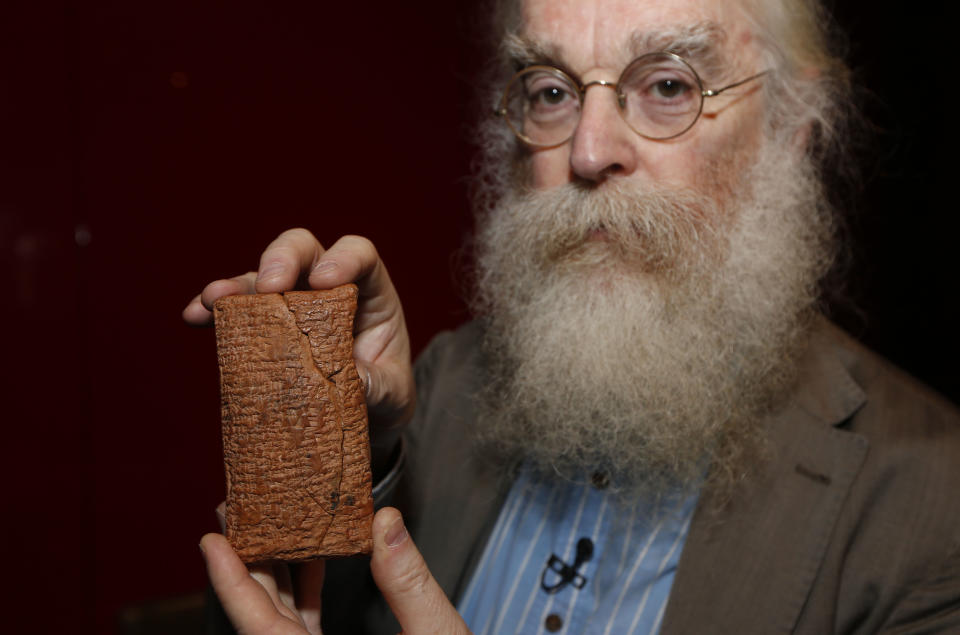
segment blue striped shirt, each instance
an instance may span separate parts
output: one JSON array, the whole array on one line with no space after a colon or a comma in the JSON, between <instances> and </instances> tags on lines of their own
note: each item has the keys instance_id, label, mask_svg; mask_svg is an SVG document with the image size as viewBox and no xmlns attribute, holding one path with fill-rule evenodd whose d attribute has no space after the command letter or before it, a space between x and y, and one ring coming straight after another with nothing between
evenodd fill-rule
<instances>
[{"instance_id":1,"label":"blue striped shirt","mask_svg":"<svg viewBox=\"0 0 960 635\"><path fill-rule=\"evenodd\" d=\"M676 497L661 504L658 514L639 506L624 506L617 502L615 495L587 484L576 484L537 476L524 469L511 488L476 569L457 608L475 635L498 635L508 633L581 633L601 635L658 632L674 576L698 496ZM575 570L583 579L583 586L565 583L559 571L562 564L574 565L581 539L588 539L592 554ZM551 570L547 566L553 554L563 561ZM553 594L542 587L560 584Z\"/></svg>"}]
</instances>

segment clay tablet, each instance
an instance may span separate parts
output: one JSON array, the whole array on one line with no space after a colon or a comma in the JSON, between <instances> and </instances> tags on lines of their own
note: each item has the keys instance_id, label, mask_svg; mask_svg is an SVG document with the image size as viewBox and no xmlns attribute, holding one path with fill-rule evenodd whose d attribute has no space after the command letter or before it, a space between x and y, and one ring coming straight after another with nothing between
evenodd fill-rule
<instances>
[{"instance_id":1,"label":"clay tablet","mask_svg":"<svg viewBox=\"0 0 960 635\"><path fill-rule=\"evenodd\" d=\"M332 290L223 297L215 303L214 312L221 381L222 425L227 492L225 517L226 537L244 562L274 559L293 561L371 552L373 511L368 430L364 391L354 363L352 329L357 303L357 286L347 285Z\"/></svg>"}]
</instances>

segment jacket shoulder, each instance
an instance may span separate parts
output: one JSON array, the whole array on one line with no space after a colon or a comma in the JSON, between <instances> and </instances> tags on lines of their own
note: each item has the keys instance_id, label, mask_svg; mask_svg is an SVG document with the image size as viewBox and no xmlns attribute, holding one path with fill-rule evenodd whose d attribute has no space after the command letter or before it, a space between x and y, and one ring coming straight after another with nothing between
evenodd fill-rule
<instances>
[{"instance_id":1,"label":"jacket shoulder","mask_svg":"<svg viewBox=\"0 0 960 635\"><path fill-rule=\"evenodd\" d=\"M824 332L836 358L865 396L859 408L836 428L865 438L868 444L867 456L851 488L824 569L845 572L830 583L820 576L825 588L815 591L810 605L818 605L819 593L831 589L831 596L843 599L836 607L835 631L854 631L859 623L868 633L885 628L913 629L919 623L960 625L960 509L956 494L960 476L960 411L954 404L832 324Z\"/></svg>"},{"instance_id":2,"label":"jacket shoulder","mask_svg":"<svg viewBox=\"0 0 960 635\"><path fill-rule=\"evenodd\" d=\"M945 442L960 443L960 408L888 360L868 348L838 327L828 323L824 330L824 337L828 339L837 358L865 395L864 405L855 414L847 426L851 430L866 435L868 439L881 441L917 439L930 442L931 435ZM879 435L882 439L873 439Z\"/></svg>"}]
</instances>

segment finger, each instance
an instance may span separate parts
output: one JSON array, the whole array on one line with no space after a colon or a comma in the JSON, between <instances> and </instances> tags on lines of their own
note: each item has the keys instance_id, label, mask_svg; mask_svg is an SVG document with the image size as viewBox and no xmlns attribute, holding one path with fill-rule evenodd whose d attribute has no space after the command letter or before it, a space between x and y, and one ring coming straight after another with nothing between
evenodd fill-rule
<instances>
[{"instance_id":1,"label":"finger","mask_svg":"<svg viewBox=\"0 0 960 635\"><path fill-rule=\"evenodd\" d=\"M286 564L281 562L248 565L249 575L265 589L274 605L277 612L295 622L299 620L293 598L292 587L288 568Z\"/></svg>"},{"instance_id":2,"label":"finger","mask_svg":"<svg viewBox=\"0 0 960 635\"><path fill-rule=\"evenodd\" d=\"M247 566L249 575L261 585L267 592L276 607L281 606L281 600L279 596L277 584L274 575L273 565L270 562L265 564L256 564Z\"/></svg>"},{"instance_id":3,"label":"finger","mask_svg":"<svg viewBox=\"0 0 960 635\"><path fill-rule=\"evenodd\" d=\"M285 231L272 242L268 246L262 254L256 280L256 290L260 293L280 292L294 289L301 277L306 278L325 250L317 239L306 229L298 228Z\"/></svg>"},{"instance_id":4,"label":"finger","mask_svg":"<svg viewBox=\"0 0 960 635\"><path fill-rule=\"evenodd\" d=\"M215 509L215 514L222 534L226 532L226 518L225 520L226 502L222 501Z\"/></svg>"},{"instance_id":5,"label":"finger","mask_svg":"<svg viewBox=\"0 0 960 635\"><path fill-rule=\"evenodd\" d=\"M200 546L205 558L211 583L228 617L235 627L242 632L267 632L273 629L279 629L286 620L279 613L267 590L253 577L222 535L216 534L207 534L201 539Z\"/></svg>"},{"instance_id":6,"label":"finger","mask_svg":"<svg viewBox=\"0 0 960 635\"><path fill-rule=\"evenodd\" d=\"M206 326L212 324L212 313L202 305L200 293L194 297L182 311L182 317L185 322L193 326Z\"/></svg>"},{"instance_id":7,"label":"finger","mask_svg":"<svg viewBox=\"0 0 960 635\"><path fill-rule=\"evenodd\" d=\"M256 293L254 284L255 276L254 272L250 272L228 279L218 280L210 283L205 287L200 296L201 304L208 310L212 310L215 302L221 297L229 295L248 294Z\"/></svg>"},{"instance_id":8,"label":"finger","mask_svg":"<svg viewBox=\"0 0 960 635\"><path fill-rule=\"evenodd\" d=\"M464 622L430 573L424 560L408 535L399 512L395 509L386 507L376 513L373 524L374 548L371 564L371 570L375 581L405 633L409 635L420 635L430 633L446 633L465 634L469 632Z\"/></svg>"},{"instance_id":9,"label":"finger","mask_svg":"<svg viewBox=\"0 0 960 635\"><path fill-rule=\"evenodd\" d=\"M415 406L415 385L408 361L403 356L399 359L383 358L377 363L367 363L357 355L356 367L365 389L370 425L379 430L389 428L398 429L412 416Z\"/></svg>"},{"instance_id":10,"label":"finger","mask_svg":"<svg viewBox=\"0 0 960 635\"><path fill-rule=\"evenodd\" d=\"M256 274L251 272L233 278L219 280L209 283L204 289L200 295L194 297L182 313L183 319L189 324L196 326L207 326L213 323L212 309L216 300L223 296L230 295L255 293L254 283Z\"/></svg>"},{"instance_id":11,"label":"finger","mask_svg":"<svg viewBox=\"0 0 960 635\"><path fill-rule=\"evenodd\" d=\"M321 635L321 597L325 574L325 560L316 560L302 564L298 573L297 602L304 625L311 635Z\"/></svg>"},{"instance_id":12,"label":"finger","mask_svg":"<svg viewBox=\"0 0 960 635\"><path fill-rule=\"evenodd\" d=\"M279 599L290 611L292 615L297 612L297 607L294 598L293 588L289 566L285 563L281 562L274 562L272 569L273 579L275 582Z\"/></svg>"},{"instance_id":13,"label":"finger","mask_svg":"<svg viewBox=\"0 0 960 635\"><path fill-rule=\"evenodd\" d=\"M297 608L293 601L293 590L290 581L290 572L286 564L279 562L268 562L259 564L247 565L247 569L250 573L250 577L257 581L266 591L278 613L295 621L297 620Z\"/></svg>"},{"instance_id":14,"label":"finger","mask_svg":"<svg viewBox=\"0 0 960 635\"><path fill-rule=\"evenodd\" d=\"M373 324L381 323L395 316L400 306L394 287L373 243L366 238L348 235L342 237L327 250L318 256L318 260L310 271L309 282L312 288L325 289L352 282L358 285L360 299L364 302L363 315L359 317L367 323L361 322L355 325L358 332L366 330Z\"/></svg>"},{"instance_id":15,"label":"finger","mask_svg":"<svg viewBox=\"0 0 960 635\"><path fill-rule=\"evenodd\" d=\"M410 371L410 350L401 303L387 271L374 246L369 240L358 236L344 236L325 252L310 274L309 283L313 288L326 288L353 281L358 285L361 303L355 323L354 355L367 392L367 401L372 421L402 422L408 418L414 405L413 377Z\"/></svg>"}]
</instances>

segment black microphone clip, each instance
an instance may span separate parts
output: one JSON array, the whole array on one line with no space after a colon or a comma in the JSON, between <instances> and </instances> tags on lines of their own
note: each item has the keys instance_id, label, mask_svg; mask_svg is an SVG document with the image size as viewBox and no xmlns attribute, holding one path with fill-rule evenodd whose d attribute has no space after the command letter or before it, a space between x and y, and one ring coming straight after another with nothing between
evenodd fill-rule
<instances>
[{"instance_id":1,"label":"black microphone clip","mask_svg":"<svg viewBox=\"0 0 960 635\"><path fill-rule=\"evenodd\" d=\"M548 593L554 594L569 584L573 584L574 588L581 589L587 583L587 578L578 573L577 569L584 563L590 560L593 554L593 542L588 538L584 537L578 541L576 554L574 563L570 566L555 554L551 555L541 577L541 586ZM547 585L546 578L548 571L553 571L561 577L558 582L552 585Z\"/></svg>"}]
</instances>

